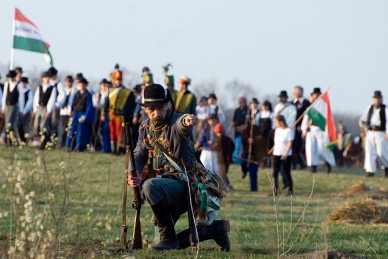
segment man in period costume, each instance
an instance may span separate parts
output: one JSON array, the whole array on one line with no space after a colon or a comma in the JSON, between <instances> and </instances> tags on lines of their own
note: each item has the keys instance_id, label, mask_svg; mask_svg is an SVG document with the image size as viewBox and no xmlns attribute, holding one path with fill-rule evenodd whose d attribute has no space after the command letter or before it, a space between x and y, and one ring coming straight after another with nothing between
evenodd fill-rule
<instances>
[{"instance_id":1,"label":"man in period costume","mask_svg":"<svg viewBox=\"0 0 388 259\"><path fill-rule=\"evenodd\" d=\"M64 92L65 96L65 100L63 106L60 110L60 122L58 130L58 140L61 147L65 147L65 145L68 129L69 131L69 121L72 114L72 106L74 99L75 92L76 92L73 86L74 78L70 75L66 76L66 77L64 81L65 85Z\"/></svg>"},{"instance_id":2,"label":"man in period costume","mask_svg":"<svg viewBox=\"0 0 388 259\"><path fill-rule=\"evenodd\" d=\"M180 91L177 93L176 97L175 110L178 112L183 113L196 114L196 109L197 103L196 96L191 92L190 92L188 88L191 82L191 79L186 76L182 76L179 83L180 87Z\"/></svg>"},{"instance_id":3,"label":"man in period costume","mask_svg":"<svg viewBox=\"0 0 388 259\"><path fill-rule=\"evenodd\" d=\"M364 132L366 138L365 145L365 160L364 167L367 173L367 177L374 177L376 170L376 163L378 158L380 165L384 167L385 171L385 177L388 177L388 110L385 104L383 104L383 97L381 91L375 91L373 97L374 103L367 108L360 119L360 125L363 129L366 128L366 133Z\"/></svg>"},{"instance_id":4,"label":"man in period costume","mask_svg":"<svg viewBox=\"0 0 388 259\"><path fill-rule=\"evenodd\" d=\"M4 86L3 96L2 103L3 103L2 112L5 117L5 126L8 131L16 138L17 130L17 123L19 112L19 88L18 86L20 82L16 80L16 73L14 70L10 70L7 76L8 79Z\"/></svg>"},{"instance_id":5,"label":"man in period costume","mask_svg":"<svg viewBox=\"0 0 388 259\"><path fill-rule=\"evenodd\" d=\"M31 88L29 85L29 81L27 77L21 77L21 82L19 85L19 112L18 127L19 137L21 141L27 143L27 139L29 138L30 124L30 120L32 112L33 97L33 93Z\"/></svg>"},{"instance_id":6,"label":"man in period costume","mask_svg":"<svg viewBox=\"0 0 388 259\"><path fill-rule=\"evenodd\" d=\"M170 104L172 95L166 88L157 84L152 84L144 89L143 93L142 104L148 117L141 125L137 145L134 152L136 167L139 177L128 176L128 183L131 187L141 185L140 180L143 169L149 159L158 177L145 180L142 184L142 190L145 198L150 204L157 221L160 237L160 242L153 246L153 250L167 250L190 247L189 237L190 231L187 229L178 234L175 233L174 225L182 214L188 210L187 194L187 183L183 181L185 173L177 171L177 167L173 166L168 159L179 158L183 162L178 162L187 166L187 174L191 184L195 180L196 169L199 165L195 156L192 133L193 126L198 122L196 115L175 113ZM227 234L229 221L217 220L206 226L197 226L199 240L214 239L222 250L229 251L230 246Z\"/></svg>"},{"instance_id":7,"label":"man in period costume","mask_svg":"<svg viewBox=\"0 0 388 259\"><path fill-rule=\"evenodd\" d=\"M296 123L295 128L295 137L293 143L293 169L297 169L296 168L298 164L302 170L303 169L307 166L306 165L304 157L304 148L302 136L302 132L301 128L302 120L298 120L300 121ZM303 115L306 110L310 105L310 102L306 99L304 98L303 94L304 90L303 87L299 86L295 86L294 89L293 94L294 98L292 102L295 106L297 110L296 119L300 119L298 118ZM290 127L293 125L287 125Z\"/></svg>"},{"instance_id":8,"label":"man in period costume","mask_svg":"<svg viewBox=\"0 0 388 259\"><path fill-rule=\"evenodd\" d=\"M311 172L313 173L317 172L317 167L321 159L324 161L327 168L327 173L331 172L332 168L335 164L335 160L333 152L326 147L327 144L329 144L329 139L325 133L314 121L310 119L308 115L306 114L303 119L301 126L302 134L302 138L305 138L305 147L306 151L307 165L311 167ZM311 99L313 103L321 94L320 88L315 88L311 94Z\"/></svg>"},{"instance_id":9,"label":"man in period costume","mask_svg":"<svg viewBox=\"0 0 388 259\"><path fill-rule=\"evenodd\" d=\"M51 126L51 133L56 135L54 136L58 136L58 129L60 121L60 110L63 106L65 102L66 99L65 88L63 84L58 78L58 72L56 68L52 67L51 67L47 70L50 79L49 83L56 89L56 97L54 110L52 111Z\"/></svg>"},{"instance_id":10,"label":"man in period costume","mask_svg":"<svg viewBox=\"0 0 388 259\"><path fill-rule=\"evenodd\" d=\"M278 97L279 97L279 103L275 106L274 111L274 117L277 117L278 115L282 115L285 119L288 127L292 128L294 123L297 118L297 111L296 107L289 102L288 101L288 96L287 91L283 90L284 91L281 91ZM291 131L292 137L294 137L295 131L293 128Z\"/></svg>"},{"instance_id":11,"label":"man in period costume","mask_svg":"<svg viewBox=\"0 0 388 259\"><path fill-rule=\"evenodd\" d=\"M120 145L122 145L122 132L123 126L125 122L131 122L133 117L134 111L136 106L135 97L133 91L125 88L122 84L122 71L115 69L112 73L111 78L113 87L109 89L109 93L105 100L105 104L104 108L101 112L101 121L105 121L105 114L108 114L109 124L109 129L111 145L111 149L113 154L120 154Z\"/></svg>"},{"instance_id":12,"label":"man in period costume","mask_svg":"<svg viewBox=\"0 0 388 259\"><path fill-rule=\"evenodd\" d=\"M41 143L40 148L43 149L45 148L46 144L50 138L51 123L52 113L55 107L55 102L57 94L57 90L53 86L49 84L49 76L48 72L44 72L41 76L42 80L41 84L37 87L35 92L33 104L34 124L34 129L39 139L40 137Z\"/></svg>"},{"instance_id":13,"label":"man in period costume","mask_svg":"<svg viewBox=\"0 0 388 259\"><path fill-rule=\"evenodd\" d=\"M71 150L75 149L78 151L82 151L86 150L88 144L90 144L91 136L92 124L94 121L94 116L92 98L92 94L86 89L88 82L85 78L81 78L77 84L78 91L74 94L74 100L72 104L72 111L71 124L70 129L67 135L66 143L66 147Z\"/></svg>"}]
</instances>

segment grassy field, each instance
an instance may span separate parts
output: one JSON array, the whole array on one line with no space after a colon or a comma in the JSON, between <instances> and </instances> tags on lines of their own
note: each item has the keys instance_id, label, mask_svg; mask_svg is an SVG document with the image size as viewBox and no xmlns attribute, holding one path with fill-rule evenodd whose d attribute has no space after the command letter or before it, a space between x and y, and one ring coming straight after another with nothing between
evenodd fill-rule
<instances>
[{"instance_id":1,"label":"grassy field","mask_svg":"<svg viewBox=\"0 0 388 259\"><path fill-rule=\"evenodd\" d=\"M42 237L39 242L43 242L47 229L58 241L55 247L55 256L76 258L93 257L123 257L119 240L121 221L120 207L122 182L124 174L124 156L120 157L95 153L69 153L62 151L48 151L42 152L28 148L5 148L3 145L0 149L0 258L7 253L10 245L14 246L15 241L20 233L16 233L17 226L30 234L37 230L26 228L26 224L37 225ZM328 252L370 258L388 258L388 225L378 224L357 225L329 223L328 214L337 206L355 197L340 195L349 187L362 179L367 186L388 186L388 180L379 176L372 179L365 177L360 169L335 169L331 175L322 172L315 174L305 171L293 171L295 190L295 197L278 196L274 205L269 179L270 169L259 169L259 192L249 192L249 178L242 180L239 166L233 165L229 174L234 189L224 200L219 218L230 219L232 229L229 235L232 246L230 253L219 252L214 241L209 240L200 244L199 257L206 258L276 258L277 256L310 258L318 255L325 256ZM145 249L128 254L137 258L194 258L195 253L188 249L179 251L155 252ZM151 211L148 204L144 204L141 213L143 239L146 248L154 237L154 228L151 222ZM130 234L134 211L130 205L132 197L129 189L128 208L127 212ZM175 227L178 231L187 227L187 217L183 215ZM35 241L23 249L31 249ZM32 214L32 219L27 220L28 215ZM39 218L41 211L44 218Z\"/></svg>"}]
</instances>

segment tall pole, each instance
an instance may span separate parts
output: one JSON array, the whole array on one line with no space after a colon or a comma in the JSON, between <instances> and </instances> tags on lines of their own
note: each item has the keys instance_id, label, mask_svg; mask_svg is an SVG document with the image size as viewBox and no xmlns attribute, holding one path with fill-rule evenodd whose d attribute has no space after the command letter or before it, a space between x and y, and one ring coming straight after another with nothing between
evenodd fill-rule
<instances>
[{"instance_id":1,"label":"tall pole","mask_svg":"<svg viewBox=\"0 0 388 259\"><path fill-rule=\"evenodd\" d=\"M15 7L14 11L14 15L12 25L12 37L13 37L11 50L10 61L10 69L11 71L14 67L14 38L16 27L15 29L16 9Z\"/></svg>"},{"instance_id":2,"label":"tall pole","mask_svg":"<svg viewBox=\"0 0 388 259\"><path fill-rule=\"evenodd\" d=\"M12 46L11 50L10 63L10 69L11 71L14 67L14 49Z\"/></svg>"}]
</instances>

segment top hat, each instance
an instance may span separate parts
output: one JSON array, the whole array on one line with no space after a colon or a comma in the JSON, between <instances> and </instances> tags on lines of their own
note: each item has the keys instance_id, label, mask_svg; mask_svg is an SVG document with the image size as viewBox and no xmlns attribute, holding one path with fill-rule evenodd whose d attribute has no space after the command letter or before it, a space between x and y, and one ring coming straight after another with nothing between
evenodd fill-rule
<instances>
[{"instance_id":1,"label":"top hat","mask_svg":"<svg viewBox=\"0 0 388 259\"><path fill-rule=\"evenodd\" d=\"M20 81L27 84L29 83L29 79L26 77L21 77Z\"/></svg>"},{"instance_id":2,"label":"top hat","mask_svg":"<svg viewBox=\"0 0 388 259\"><path fill-rule=\"evenodd\" d=\"M288 98L288 96L287 91L283 90L282 90L278 96L279 97L283 97Z\"/></svg>"},{"instance_id":3,"label":"top hat","mask_svg":"<svg viewBox=\"0 0 388 259\"><path fill-rule=\"evenodd\" d=\"M143 83L146 84L153 84L153 74L149 72L144 72L143 75Z\"/></svg>"},{"instance_id":4,"label":"top hat","mask_svg":"<svg viewBox=\"0 0 388 259\"><path fill-rule=\"evenodd\" d=\"M15 78L16 77L16 73L15 70L9 70L8 74L5 76L8 78Z\"/></svg>"},{"instance_id":5,"label":"top hat","mask_svg":"<svg viewBox=\"0 0 388 259\"><path fill-rule=\"evenodd\" d=\"M142 93L142 100L140 104L141 106L148 107L155 107L160 106L169 102L171 98L171 96L168 90L161 85L159 84L152 84L145 87Z\"/></svg>"},{"instance_id":6,"label":"top hat","mask_svg":"<svg viewBox=\"0 0 388 259\"><path fill-rule=\"evenodd\" d=\"M50 77L55 76L59 73L58 72L56 68L52 67L50 67L47 72L48 72L48 73Z\"/></svg>"},{"instance_id":7,"label":"top hat","mask_svg":"<svg viewBox=\"0 0 388 259\"><path fill-rule=\"evenodd\" d=\"M164 80L166 85L174 85L174 76L172 75L165 75L165 76Z\"/></svg>"},{"instance_id":8,"label":"top hat","mask_svg":"<svg viewBox=\"0 0 388 259\"><path fill-rule=\"evenodd\" d=\"M319 87L315 87L317 88L314 88L312 93L311 94L311 95L316 94L321 94L321 89Z\"/></svg>"},{"instance_id":9,"label":"top hat","mask_svg":"<svg viewBox=\"0 0 388 259\"><path fill-rule=\"evenodd\" d=\"M378 90L374 91L373 99L374 98L382 98L383 96L382 97L382 92Z\"/></svg>"}]
</instances>

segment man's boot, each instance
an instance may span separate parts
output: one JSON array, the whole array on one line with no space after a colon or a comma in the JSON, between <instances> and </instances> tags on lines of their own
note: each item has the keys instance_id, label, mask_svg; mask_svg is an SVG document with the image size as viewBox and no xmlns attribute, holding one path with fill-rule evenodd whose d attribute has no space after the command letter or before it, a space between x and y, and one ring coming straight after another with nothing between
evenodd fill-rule
<instances>
[{"instance_id":1,"label":"man's boot","mask_svg":"<svg viewBox=\"0 0 388 259\"><path fill-rule=\"evenodd\" d=\"M327 173L331 173L332 169L331 165L327 162L325 162L325 163L327 167Z\"/></svg>"},{"instance_id":2,"label":"man's boot","mask_svg":"<svg viewBox=\"0 0 388 259\"><path fill-rule=\"evenodd\" d=\"M160 241L151 248L154 250L165 250L178 249L178 243L174 227L174 222L170 212L170 208L169 210L163 201L159 203L151 206L151 207L156 218L160 236Z\"/></svg>"},{"instance_id":3,"label":"man's boot","mask_svg":"<svg viewBox=\"0 0 388 259\"><path fill-rule=\"evenodd\" d=\"M230 243L227 232L231 231L230 230L230 224L228 220L216 220L209 226L197 226L197 229L199 237L199 242L207 240L212 239L219 245L221 251L230 251ZM177 234L177 238L179 243L179 248L182 249L186 248L190 246L190 229L187 229Z\"/></svg>"},{"instance_id":4,"label":"man's boot","mask_svg":"<svg viewBox=\"0 0 388 259\"><path fill-rule=\"evenodd\" d=\"M385 167L385 178L388 178L388 167Z\"/></svg>"},{"instance_id":5,"label":"man's boot","mask_svg":"<svg viewBox=\"0 0 388 259\"><path fill-rule=\"evenodd\" d=\"M311 173L316 173L317 171L317 166L316 165L312 165L311 168Z\"/></svg>"}]
</instances>

